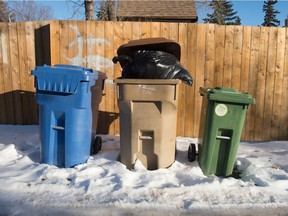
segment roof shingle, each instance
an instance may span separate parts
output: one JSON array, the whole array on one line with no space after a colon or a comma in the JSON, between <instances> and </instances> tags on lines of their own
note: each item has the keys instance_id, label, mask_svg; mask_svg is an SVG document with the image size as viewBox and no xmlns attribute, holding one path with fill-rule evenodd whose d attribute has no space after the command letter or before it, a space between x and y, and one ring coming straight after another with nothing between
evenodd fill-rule
<instances>
[{"instance_id":1,"label":"roof shingle","mask_svg":"<svg viewBox=\"0 0 288 216\"><path fill-rule=\"evenodd\" d=\"M186 19L197 20L197 14L194 0L179 0L177 1L169 0L118 0L118 4L117 15L118 18L134 18L167 19Z\"/></svg>"}]
</instances>

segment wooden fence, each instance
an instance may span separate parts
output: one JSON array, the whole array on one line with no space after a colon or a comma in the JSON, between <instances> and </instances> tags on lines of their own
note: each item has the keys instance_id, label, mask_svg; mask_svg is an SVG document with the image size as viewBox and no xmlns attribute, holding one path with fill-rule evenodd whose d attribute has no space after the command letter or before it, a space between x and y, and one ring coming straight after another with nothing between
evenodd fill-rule
<instances>
[{"instance_id":1,"label":"wooden fence","mask_svg":"<svg viewBox=\"0 0 288 216\"><path fill-rule=\"evenodd\" d=\"M49 59L51 54L43 51L42 47L44 39L49 39L49 29L43 27L48 25L50 22L2 23L1 21L0 26L0 124L38 124L38 119L37 106L35 101L34 78L30 75L31 69L35 68L36 64L40 65L44 63L44 58ZM47 49L51 49L48 46Z\"/></svg>"},{"instance_id":2,"label":"wooden fence","mask_svg":"<svg viewBox=\"0 0 288 216\"><path fill-rule=\"evenodd\" d=\"M98 125L99 133L119 134L119 112L113 79L122 75L120 65L114 65L111 60L116 55L117 47L133 39L156 37L163 37L175 40L181 45L181 63L190 73L194 81L193 87L180 84L177 135L181 136L198 137L202 99L199 93L199 86L215 87L219 86L235 88L242 92L247 92L256 98L256 104L249 107L242 136L242 140L288 140L288 33L286 28L251 27L247 26L223 26L211 24L140 22L106 22L84 21L49 21L51 22L4 23L0 24L1 39L0 48L0 123L7 124L34 124L38 122L37 106L35 102L35 91L33 85L33 78L30 74L35 65L52 64L67 64L80 65L98 70L107 74L108 78L105 83L105 91L99 108Z\"/></svg>"}]
</instances>

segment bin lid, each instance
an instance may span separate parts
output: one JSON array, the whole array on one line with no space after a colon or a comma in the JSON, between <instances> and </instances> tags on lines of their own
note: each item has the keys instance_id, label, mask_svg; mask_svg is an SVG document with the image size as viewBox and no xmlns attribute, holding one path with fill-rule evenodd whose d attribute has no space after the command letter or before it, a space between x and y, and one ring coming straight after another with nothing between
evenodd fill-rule
<instances>
[{"instance_id":1,"label":"bin lid","mask_svg":"<svg viewBox=\"0 0 288 216\"><path fill-rule=\"evenodd\" d=\"M244 104L254 104L257 102L256 101L250 94L246 93L242 93L233 88L221 88L223 87L210 88L200 87L200 93L202 96L206 96L208 99L218 101L228 102Z\"/></svg>"},{"instance_id":2,"label":"bin lid","mask_svg":"<svg viewBox=\"0 0 288 216\"><path fill-rule=\"evenodd\" d=\"M133 52L137 51L138 50L161 51L169 53L173 55L180 61L181 53L181 48L179 44L175 41L169 39L163 38L144 38L146 39L142 39L132 40L127 43L120 46L117 51L118 56L122 55L126 55L132 57Z\"/></svg>"},{"instance_id":3,"label":"bin lid","mask_svg":"<svg viewBox=\"0 0 288 216\"><path fill-rule=\"evenodd\" d=\"M33 69L31 74L38 78L35 81L35 86L37 90L57 92L68 93L75 93L80 82L88 82L96 80L100 78L106 79L106 75L98 71L95 71L90 68L85 68L85 67L70 65L58 64L54 66L43 65L45 66L37 66L34 71Z\"/></svg>"}]
</instances>

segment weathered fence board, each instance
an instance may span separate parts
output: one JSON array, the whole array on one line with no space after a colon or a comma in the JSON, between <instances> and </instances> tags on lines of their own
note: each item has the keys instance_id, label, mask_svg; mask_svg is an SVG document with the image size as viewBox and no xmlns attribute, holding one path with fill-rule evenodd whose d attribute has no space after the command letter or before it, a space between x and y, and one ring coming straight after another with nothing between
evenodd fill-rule
<instances>
[{"instance_id":1,"label":"weathered fence board","mask_svg":"<svg viewBox=\"0 0 288 216\"><path fill-rule=\"evenodd\" d=\"M206 51L205 50L206 55L205 64L205 76L204 78L205 86L212 86L214 85L215 61L215 25L213 24L208 24L206 27L206 43L205 47ZM184 44L183 48L185 46Z\"/></svg>"},{"instance_id":2,"label":"weathered fence board","mask_svg":"<svg viewBox=\"0 0 288 216\"><path fill-rule=\"evenodd\" d=\"M275 76L274 97L273 107L272 126L271 131L271 135L272 139L277 139L279 135L280 127L281 109L282 105L283 83L283 78L284 66L285 58L284 60L285 54L285 36L286 32L284 28L280 28L278 29L277 48L276 55ZM288 98L285 99L288 100Z\"/></svg>"},{"instance_id":3,"label":"weathered fence board","mask_svg":"<svg viewBox=\"0 0 288 216\"><path fill-rule=\"evenodd\" d=\"M202 96L201 98L199 95L199 90L201 86L204 86L205 62L205 52L206 34L205 36L206 30L206 25L197 25L197 35L196 44L197 50L196 59L196 63L195 68L196 66L196 72L194 76L195 80L193 86L195 90L195 94L194 115L194 123L193 121L194 127L194 133L192 134L199 134L199 129L198 125L200 125L200 117L199 113L201 113ZM191 98L186 98L191 101Z\"/></svg>"},{"instance_id":4,"label":"weathered fence board","mask_svg":"<svg viewBox=\"0 0 288 216\"><path fill-rule=\"evenodd\" d=\"M106 133L112 134L116 134L115 124L112 123L118 118L118 116L116 110L116 104L115 106L116 97L115 86L114 88L113 82L110 77L115 77L114 72L114 68L120 71L120 67L118 63L113 69L112 65L109 67L107 66L105 71L108 78L105 85L105 96L106 97L102 98L102 102L104 99L105 101L106 106L104 111L108 114L106 114L105 123L105 127L107 128ZM114 47L113 43L114 37L113 25L109 22L105 22L104 25L105 32L104 33L104 37L106 41L107 39L107 45L103 44L104 48L105 57L107 58L106 60L110 62L109 60L113 58L115 55Z\"/></svg>"},{"instance_id":5,"label":"weathered fence board","mask_svg":"<svg viewBox=\"0 0 288 216\"><path fill-rule=\"evenodd\" d=\"M12 72L10 68L10 52L9 39L10 41L9 34L9 26L11 25L6 25L4 23L1 29L1 35L3 63L4 86L4 96L6 111L6 121L9 122L15 122L14 114L16 111L14 110L13 95L13 89Z\"/></svg>"},{"instance_id":6,"label":"weathered fence board","mask_svg":"<svg viewBox=\"0 0 288 216\"><path fill-rule=\"evenodd\" d=\"M178 101L178 110L177 129L177 133L180 134L184 134L185 132L185 115L181 115L181 113L185 113L186 106L185 105L185 95L186 89L184 85L180 84L179 88ZM179 25L179 35L178 37L179 43L181 47L185 45L187 45L187 24L185 23L183 23ZM187 50L185 49L181 49L181 64L186 68L188 67L187 62Z\"/></svg>"},{"instance_id":7,"label":"weathered fence board","mask_svg":"<svg viewBox=\"0 0 288 216\"><path fill-rule=\"evenodd\" d=\"M283 82L282 101L281 111L280 122L280 126L279 135L278 139L287 139L288 117L287 119L288 113L288 89L288 28L286 28L285 31L286 31L285 46L284 56L283 75Z\"/></svg>"},{"instance_id":8,"label":"weathered fence board","mask_svg":"<svg viewBox=\"0 0 288 216\"><path fill-rule=\"evenodd\" d=\"M251 33L251 45L250 58L249 73L248 84L248 88L247 92L248 92L253 95L256 95L257 89L257 75L259 54L260 32L260 27L253 27ZM248 139L253 140L253 135L255 124L255 106L250 106L247 112L246 126L245 131L247 140Z\"/></svg>"},{"instance_id":9,"label":"weathered fence board","mask_svg":"<svg viewBox=\"0 0 288 216\"><path fill-rule=\"evenodd\" d=\"M257 72L257 89L255 97L256 99L257 104L255 112L255 122L254 139L259 140L261 139L262 135L263 124L264 112L265 94L266 76L266 72L268 53L267 51L268 49L269 29L270 28L261 28L260 44L259 51L258 71Z\"/></svg>"},{"instance_id":10,"label":"weathered fence board","mask_svg":"<svg viewBox=\"0 0 288 216\"><path fill-rule=\"evenodd\" d=\"M277 28L270 28L269 30L268 55L268 59L266 71L266 81L265 94L264 115L263 127L262 136L265 140L266 139L272 138L271 135L272 124L275 124L272 122L273 108L273 96L275 76L276 55L277 47L277 37L278 35Z\"/></svg>"},{"instance_id":11,"label":"weathered fence board","mask_svg":"<svg viewBox=\"0 0 288 216\"><path fill-rule=\"evenodd\" d=\"M196 92L194 83L198 81L195 79L197 71L196 65L197 51L197 26L196 24L192 24L187 26L188 30L187 39L186 38L187 44L187 49L189 50L187 54L187 68L191 75L193 79L193 86L191 87L185 85L186 94L184 95L185 101L185 106L183 109L184 113L181 114L185 116L184 121L184 125L185 125L184 129L184 133L182 132L185 136L193 136L194 134L195 121L194 110L195 105L195 101L194 99L196 94L198 94L198 89ZM199 137L198 136L198 134L195 134L195 136Z\"/></svg>"},{"instance_id":12,"label":"weathered fence board","mask_svg":"<svg viewBox=\"0 0 288 216\"><path fill-rule=\"evenodd\" d=\"M1 71L0 76L0 95L2 95L0 98L0 122L4 123L8 122L7 117L7 111L6 107L7 101L4 96L5 92L6 92L5 85L4 70L4 63L8 60L6 60L7 58L3 52L5 48L5 44L3 44L3 40L6 34L3 30L4 26L3 24L2 26L0 22L1 35L0 33L0 42L1 40L0 47L1 50L0 55L0 67Z\"/></svg>"},{"instance_id":13,"label":"weathered fence board","mask_svg":"<svg viewBox=\"0 0 288 216\"><path fill-rule=\"evenodd\" d=\"M153 37L165 37L177 41L181 46L181 63L190 73L194 81L192 88L181 82L179 90L179 101L177 127L177 136L198 137L202 98L199 93L199 87L203 86L210 87L222 86L235 88L243 92L247 92L255 97L257 104L249 107L242 135L242 140L288 140L288 28L251 27L247 26L223 26L211 24L178 23L142 22L108 22L86 21L51 21L46 22L0 23L0 124L34 124L38 122L38 110L35 101L35 93L33 76L29 75L36 65L51 64L69 64L87 66L107 74L103 98L99 107L98 128L98 133L119 134L119 113L117 102L116 88L113 79L121 76L121 68L119 64L113 64L112 58L117 55L117 50L119 46L133 39Z\"/></svg>"},{"instance_id":14,"label":"weathered fence board","mask_svg":"<svg viewBox=\"0 0 288 216\"><path fill-rule=\"evenodd\" d=\"M233 61L232 71L231 84L234 88L239 89L240 89L241 79L241 74L242 64L241 60L242 54L242 49L243 31L243 26L234 26L234 36L233 51L232 55L233 57L232 61Z\"/></svg>"}]
</instances>

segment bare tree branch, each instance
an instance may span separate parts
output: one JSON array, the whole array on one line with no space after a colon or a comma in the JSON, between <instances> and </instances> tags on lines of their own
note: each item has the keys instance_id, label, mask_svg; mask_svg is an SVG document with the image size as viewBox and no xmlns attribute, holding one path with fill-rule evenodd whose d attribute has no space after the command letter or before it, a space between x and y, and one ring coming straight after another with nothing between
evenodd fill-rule
<instances>
[{"instance_id":1,"label":"bare tree branch","mask_svg":"<svg viewBox=\"0 0 288 216\"><path fill-rule=\"evenodd\" d=\"M53 19L53 11L51 7L47 6L37 5L36 1L30 0L24 0L22 1L10 1L9 7L13 12L15 16L15 21L34 21L49 20Z\"/></svg>"},{"instance_id":2,"label":"bare tree branch","mask_svg":"<svg viewBox=\"0 0 288 216\"><path fill-rule=\"evenodd\" d=\"M0 0L0 22L11 22L13 19L13 14L12 14L10 9L9 11L9 8L7 4L7 3L2 0Z\"/></svg>"},{"instance_id":3,"label":"bare tree branch","mask_svg":"<svg viewBox=\"0 0 288 216\"><path fill-rule=\"evenodd\" d=\"M212 0L195 0L196 7L197 11L199 8L200 10L203 9L207 9L211 8L210 5L210 4Z\"/></svg>"},{"instance_id":4,"label":"bare tree branch","mask_svg":"<svg viewBox=\"0 0 288 216\"><path fill-rule=\"evenodd\" d=\"M71 19L78 14L79 14L83 15L81 9L82 11L84 7L85 10L85 6L84 1L67 0L66 1L67 3L71 3L72 5L72 14L70 18L67 19ZM83 18L85 17L84 15Z\"/></svg>"},{"instance_id":5,"label":"bare tree branch","mask_svg":"<svg viewBox=\"0 0 288 216\"><path fill-rule=\"evenodd\" d=\"M97 13L97 17L99 20L110 21L116 20L116 4L115 0L104 0L100 2L100 4L99 9Z\"/></svg>"}]
</instances>

